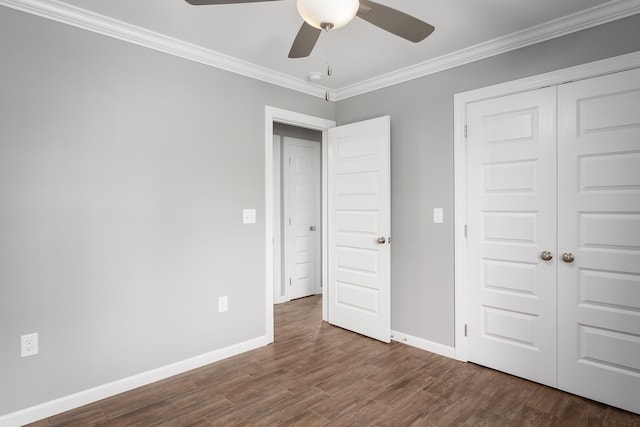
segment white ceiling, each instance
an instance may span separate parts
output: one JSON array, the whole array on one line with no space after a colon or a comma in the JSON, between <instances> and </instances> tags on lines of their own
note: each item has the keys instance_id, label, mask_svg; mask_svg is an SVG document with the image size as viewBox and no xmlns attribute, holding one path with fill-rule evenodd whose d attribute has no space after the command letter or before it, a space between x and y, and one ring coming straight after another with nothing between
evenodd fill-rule
<instances>
[{"instance_id":1,"label":"white ceiling","mask_svg":"<svg viewBox=\"0 0 640 427\"><path fill-rule=\"evenodd\" d=\"M640 11L640 0L425 0L376 0L381 3L415 16L435 26L435 32L422 42L414 44L382 30L356 17L351 23L344 27L322 35L312 54L308 58L290 59L286 56L302 22L295 6L295 0L287 0L229 5L193 6L182 0L49 0L23 0L16 3L40 3L67 4L182 41L250 65L255 65L288 77L304 80L310 71L323 71L328 58L333 70L332 78L323 78L322 84L334 90L342 89L424 63L432 62L451 54L574 14L601 16L596 13L604 9Z\"/></svg>"}]
</instances>

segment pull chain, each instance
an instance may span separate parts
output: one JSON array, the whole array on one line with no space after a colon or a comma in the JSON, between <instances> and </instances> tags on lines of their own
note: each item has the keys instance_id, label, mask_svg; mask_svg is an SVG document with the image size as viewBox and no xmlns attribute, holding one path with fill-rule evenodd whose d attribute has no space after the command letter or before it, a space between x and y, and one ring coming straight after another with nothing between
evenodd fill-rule
<instances>
[{"instance_id":1,"label":"pull chain","mask_svg":"<svg viewBox=\"0 0 640 427\"><path fill-rule=\"evenodd\" d=\"M331 27L327 27L329 28L325 28L326 36L325 54L326 60L326 71L327 79L332 76L332 68L330 62L330 57L331 49L330 51L331 40L330 31ZM330 100L328 85L327 81L325 92L325 100L328 101Z\"/></svg>"}]
</instances>

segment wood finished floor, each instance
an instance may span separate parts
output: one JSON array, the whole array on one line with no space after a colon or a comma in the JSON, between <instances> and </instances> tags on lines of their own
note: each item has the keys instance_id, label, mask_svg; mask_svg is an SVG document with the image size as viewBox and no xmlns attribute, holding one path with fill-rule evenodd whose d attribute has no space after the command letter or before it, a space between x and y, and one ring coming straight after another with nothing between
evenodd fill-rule
<instances>
[{"instance_id":1,"label":"wood finished floor","mask_svg":"<svg viewBox=\"0 0 640 427\"><path fill-rule=\"evenodd\" d=\"M321 322L321 298L310 297L275 306L275 344L249 352L34 423L31 426L94 426L262 426L285 425L314 426L635 426L640 426L640 416L472 364L460 362L398 343L384 344Z\"/></svg>"}]
</instances>

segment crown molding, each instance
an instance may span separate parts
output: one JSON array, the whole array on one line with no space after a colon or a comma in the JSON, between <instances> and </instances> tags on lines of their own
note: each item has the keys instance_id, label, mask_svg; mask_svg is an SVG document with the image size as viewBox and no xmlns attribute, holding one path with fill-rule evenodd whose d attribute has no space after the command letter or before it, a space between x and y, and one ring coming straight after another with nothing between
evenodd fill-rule
<instances>
[{"instance_id":1,"label":"crown molding","mask_svg":"<svg viewBox=\"0 0 640 427\"><path fill-rule=\"evenodd\" d=\"M254 64L136 26L98 14L55 0L0 0L0 6L4 6L162 52L310 95L324 98L326 93L322 87L271 69ZM640 12L640 0L613 0L607 3L518 32L467 48L342 88L329 90L329 100L338 101L490 57L633 15Z\"/></svg>"},{"instance_id":2,"label":"crown molding","mask_svg":"<svg viewBox=\"0 0 640 427\"><path fill-rule=\"evenodd\" d=\"M614 0L607 3L570 15L547 22L522 31L498 38L445 55L358 83L335 90L333 100L338 101L435 73L504 53L596 26L640 13L640 0Z\"/></svg>"},{"instance_id":3,"label":"crown molding","mask_svg":"<svg viewBox=\"0 0 640 427\"><path fill-rule=\"evenodd\" d=\"M152 31L111 18L55 0L0 0L0 5L93 32L175 56L283 87L318 97L325 98L325 90L321 87L310 83L305 80L297 78L226 55Z\"/></svg>"}]
</instances>

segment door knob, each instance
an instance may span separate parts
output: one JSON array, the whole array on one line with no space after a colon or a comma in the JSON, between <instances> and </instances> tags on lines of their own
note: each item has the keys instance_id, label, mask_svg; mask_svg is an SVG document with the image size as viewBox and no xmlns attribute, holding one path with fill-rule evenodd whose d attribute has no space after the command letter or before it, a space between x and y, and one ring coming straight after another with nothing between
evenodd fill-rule
<instances>
[{"instance_id":1,"label":"door knob","mask_svg":"<svg viewBox=\"0 0 640 427\"><path fill-rule=\"evenodd\" d=\"M562 256L562 260L566 263L572 263L575 259L574 255L571 253L565 252Z\"/></svg>"},{"instance_id":2,"label":"door knob","mask_svg":"<svg viewBox=\"0 0 640 427\"><path fill-rule=\"evenodd\" d=\"M310 226L309 229L311 231L316 231L317 227L315 226Z\"/></svg>"},{"instance_id":3,"label":"door knob","mask_svg":"<svg viewBox=\"0 0 640 427\"><path fill-rule=\"evenodd\" d=\"M386 241L385 237L380 237L377 239L377 243L382 245L386 243Z\"/></svg>"},{"instance_id":4,"label":"door knob","mask_svg":"<svg viewBox=\"0 0 640 427\"><path fill-rule=\"evenodd\" d=\"M549 251L543 251L542 253L541 251L540 257L542 260L547 261L551 260L553 257L552 253Z\"/></svg>"}]
</instances>

